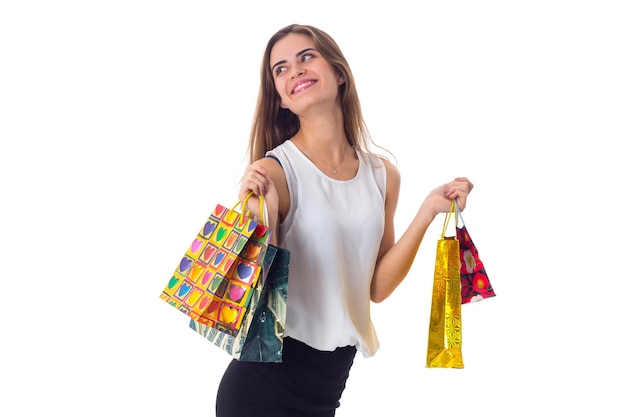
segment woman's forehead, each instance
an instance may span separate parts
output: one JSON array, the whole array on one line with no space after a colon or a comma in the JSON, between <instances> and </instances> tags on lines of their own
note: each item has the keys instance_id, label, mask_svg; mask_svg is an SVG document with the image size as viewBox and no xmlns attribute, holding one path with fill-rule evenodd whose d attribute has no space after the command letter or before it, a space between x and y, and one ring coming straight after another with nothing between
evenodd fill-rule
<instances>
[{"instance_id":1,"label":"woman's forehead","mask_svg":"<svg viewBox=\"0 0 626 417\"><path fill-rule=\"evenodd\" d=\"M294 33L290 33L280 40L276 42L272 48L270 55L270 63L272 66L275 62L292 58L301 51L308 48L315 48L313 41L309 36L302 34Z\"/></svg>"}]
</instances>

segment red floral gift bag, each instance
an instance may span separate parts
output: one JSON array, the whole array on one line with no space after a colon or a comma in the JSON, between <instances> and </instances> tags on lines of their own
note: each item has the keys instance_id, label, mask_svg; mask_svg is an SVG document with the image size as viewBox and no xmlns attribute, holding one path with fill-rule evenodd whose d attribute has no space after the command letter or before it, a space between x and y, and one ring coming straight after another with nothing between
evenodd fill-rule
<instances>
[{"instance_id":1,"label":"red floral gift bag","mask_svg":"<svg viewBox=\"0 0 626 417\"><path fill-rule=\"evenodd\" d=\"M457 206L456 210L463 226L456 225L456 235L460 248L460 267L461 289L462 303L465 304L482 300L496 295L487 275L484 265L479 256L478 250L474 244L470 235L467 230L460 211ZM457 204L455 199L455 205Z\"/></svg>"}]
</instances>

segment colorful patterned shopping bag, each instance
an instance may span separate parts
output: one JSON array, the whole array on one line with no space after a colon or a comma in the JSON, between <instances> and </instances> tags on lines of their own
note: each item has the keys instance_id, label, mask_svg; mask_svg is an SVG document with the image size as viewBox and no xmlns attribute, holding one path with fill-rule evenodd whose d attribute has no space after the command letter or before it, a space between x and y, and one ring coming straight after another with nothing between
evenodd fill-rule
<instances>
[{"instance_id":1,"label":"colorful patterned shopping bag","mask_svg":"<svg viewBox=\"0 0 626 417\"><path fill-rule=\"evenodd\" d=\"M455 205L459 218L463 224L462 226L456 225L456 236L460 246L460 272L461 286L462 304L479 301L496 295L487 274L476 247L470 236L455 200Z\"/></svg>"},{"instance_id":2,"label":"colorful patterned shopping bag","mask_svg":"<svg viewBox=\"0 0 626 417\"><path fill-rule=\"evenodd\" d=\"M234 335L238 333L254 287L257 282L271 234L270 229L245 215L237 211L238 202L231 210L218 204L191 243L161 293L160 298L198 322L226 333ZM248 196L242 205L244 209Z\"/></svg>"},{"instance_id":3,"label":"colorful patterned shopping bag","mask_svg":"<svg viewBox=\"0 0 626 417\"><path fill-rule=\"evenodd\" d=\"M452 202L450 211L446 215L442 232L437 244L428 338L426 368L464 368L462 352L462 325L461 304L460 259L459 241L453 236L444 236L451 216L455 215L455 223L457 218L456 202Z\"/></svg>"},{"instance_id":4,"label":"colorful patterned shopping bag","mask_svg":"<svg viewBox=\"0 0 626 417\"><path fill-rule=\"evenodd\" d=\"M190 320L190 327L198 333L236 359L241 361L258 362L270 362L277 363L282 362L283 340L286 318L286 311L290 254L288 250L269 245L257 286L252 291L251 299L239 332L236 336L224 333L194 320Z\"/></svg>"}]
</instances>

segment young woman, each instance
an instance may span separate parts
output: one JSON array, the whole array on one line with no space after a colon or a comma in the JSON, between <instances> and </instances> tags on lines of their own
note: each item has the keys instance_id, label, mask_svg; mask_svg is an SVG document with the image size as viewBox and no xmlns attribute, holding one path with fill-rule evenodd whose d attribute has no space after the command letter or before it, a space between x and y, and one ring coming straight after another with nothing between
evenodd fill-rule
<instances>
[{"instance_id":1,"label":"young woman","mask_svg":"<svg viewBox=\"0 0 626 417\"><path fill-rule=\"evenodd\" d=\"M447 212L452 199L456 199L462 211L473 185L467 178L457 178L436 188L427 195L406 231L396 240L394 221L400 186L400 172L388 159L372 152L373 144L364 122L351 70L339 47L328 34L312 26L290 25L280 30L269 40L262 61L260 92L249 147L250 162L241 181L239 199L253 192L247 206L255 217L260 215L259 194L265 197L275 244L289 250L291 255L283 363L252 363L233 360L225 372L218 392L216 408L218 417L334 417L357 351L367 358L377 351L379 343L370 315L370 303L384 301L407 275L426 231L437 214Z\"/></svg>"}]
</instances>

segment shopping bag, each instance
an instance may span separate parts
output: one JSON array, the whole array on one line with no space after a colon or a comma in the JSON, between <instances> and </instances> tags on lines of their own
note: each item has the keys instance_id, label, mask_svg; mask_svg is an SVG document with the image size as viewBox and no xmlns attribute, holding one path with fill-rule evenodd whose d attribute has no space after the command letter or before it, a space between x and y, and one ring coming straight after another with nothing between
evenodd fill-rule
<instances>
[{"instance_id":1,"label":"shopping bag","mask_svg":"<svg viewBox=\"0 0 626 417\"><path fill-rule=\"evenodd\" d=\"M244 214L244 207L250 195L242 202L238 202L231 210L218 204L193 240L159 297L193 319L224 332L236 335L239 330L254 287L257 282L272 230ZM235 210L242 203L242 213Z\"/></svg>"},{"instance_id":2,"label":"shopping bag","mask_svg":"<svg viewBox=\"0 0 626 417\"><path fill-rule=\"evenodd\" d=\"M453 215L457 225L457 206L453 200L450 211L446 215L442 232L437 243L428 338L426 368L464 368L462 353L462 328L460 274L460 255L459 242L455 236L445 236L450 219Z\"/></svg>"},{"instance_id":3,"label":"shopping bag","mask_svg":"<svg viewBox=\"0 0 626 417\"><path fill-rule=\"evenodd\" d=\"M461 227L457 222L456 229L456 237L459 242L460 252L460 270L461 288L462 304L474 302L493 297L496 295L494 291L476 247L467 229L455 199L455 208L462 223Z\"/></svg>"},{"instance_id":4,"label":"shopping bag","mask_svg":"<svg viewBox=\"0 0 626 417\"><path fill-rule=\"evenodd\" d=\"M282 362L283 341L287 310L286 309L290 255L288 250L269 244L257 286L252 291L250 302L241 326L240 332L235 336L225 333L194 320L190 321L189 327L239 361L258 362Z\"/></svg>"}]
</instances>

